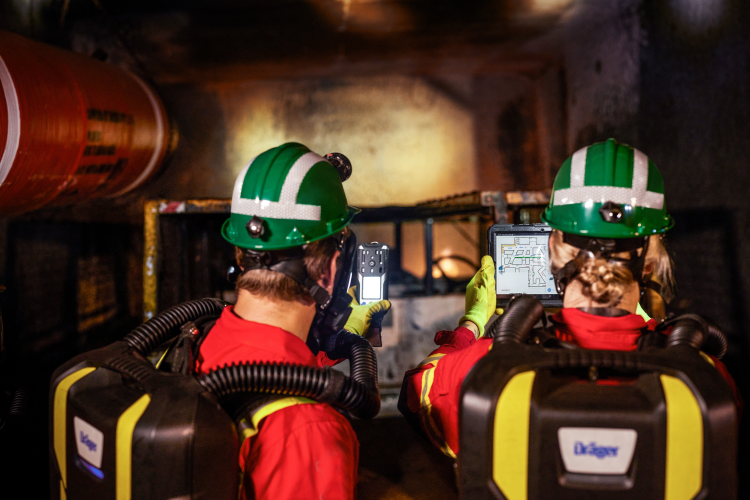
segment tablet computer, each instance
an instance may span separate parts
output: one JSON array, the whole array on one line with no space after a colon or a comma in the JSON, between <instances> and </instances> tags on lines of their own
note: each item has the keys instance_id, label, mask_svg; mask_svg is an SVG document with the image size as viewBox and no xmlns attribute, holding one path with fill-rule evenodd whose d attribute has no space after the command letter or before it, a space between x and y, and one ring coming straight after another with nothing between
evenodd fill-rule
<instances>
[{"instance_id":1,"label":"tablet computer","mask_svg":"<svg viewBox=\"0 0 750 500\"><path fill-rule=\"evenodd\" d=\"M539 299L544 307L562 307L562 298L557 294L554 278L550 270L548 241L552 231L551 227L542 223L535 224L498 224L491 226L488 232L489 255L493 258L495 265L496 291L498 307L505 307L512 296L522 294L531 295Z\"/></svg>"}]
</instances>

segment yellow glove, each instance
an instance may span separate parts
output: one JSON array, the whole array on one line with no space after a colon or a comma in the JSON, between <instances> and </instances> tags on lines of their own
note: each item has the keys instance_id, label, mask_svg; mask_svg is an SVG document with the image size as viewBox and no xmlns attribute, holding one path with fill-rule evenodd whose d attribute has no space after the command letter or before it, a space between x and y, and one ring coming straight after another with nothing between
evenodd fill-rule
<instances>
[{"instance_id":1,"label":"yellow glove","mask_svg":"<svg viewBox=\"0 0 750 500\"><path fill-rule=\"evenodd\" d=\"M357 305L356 294L356 286L350 288L348 293L352 298L352 312L343 328L348 331L363 337L367 334L372 322L379 324L382 319L392 306L389 300L383 300L363 305Z\"/></svg>"},{"instance_id":2,"label":"yellow glove","mask_svg":"<svg viewBox=\"0 0 750 500\"><path fill-rule=\"evenodd\" d=\"M469 283L466 290L465 307L465 315L460 319L459 324L465 321L470 321L478 327L479 333L478 339L483 336L485 326L496 310L496 292L494 262L490 256L484 256L481 261L481 267Z\"/></svg>"}]
</instances>

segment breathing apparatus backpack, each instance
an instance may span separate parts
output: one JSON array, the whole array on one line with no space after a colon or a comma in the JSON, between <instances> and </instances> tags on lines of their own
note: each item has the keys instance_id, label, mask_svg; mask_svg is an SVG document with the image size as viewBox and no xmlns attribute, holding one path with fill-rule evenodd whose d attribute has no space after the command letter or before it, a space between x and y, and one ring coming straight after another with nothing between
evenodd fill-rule
<instances>
[{"instance_id":1,"label":"breathing apparatus backpack","mask_svg":"<svg viewBox=\"0 0 750 500\"><path fill-rule=\"evenodd\" d=\"M195 376L195 360L200 344L227 303L210 298L188 302L164 311L112 345L80 355L63 365L53 374L50 393L50 447L51 499L181 499L236 499L239 491L239 438L246 415L269 397L302 397L331 404L360 418L371 418L379 412L380 403L377 386L377 365L372 347L361 337L343 331L330 338L332 359L347 358L351 363L351 378L333 369L273 363L244 363L225 367L200 376ZM172 345L159 362L159 370L146 358L156 348L173 338Z\"/></svg>"},{"instance_id":2,"label":"breathing apparatus backpack","mask_svg":"<svg viewBox=\"0 0 750 500\"><path fill-rule=\"evenodd\" d=\"M582 350L533 328L544 312L540 303L530 296L521 296L514 299L504 315L489 328L495 340L489 353L476 364L462 385L459 416L458 485L461 499L666 499L735 499L737 430L735 401L727 383L698 350L707 346L726 351L726 343L721 332L707 325L700 317L689 315L675 319L670 336L657 332L643 336L638 352Z\"/></svg>"}]
</instances>

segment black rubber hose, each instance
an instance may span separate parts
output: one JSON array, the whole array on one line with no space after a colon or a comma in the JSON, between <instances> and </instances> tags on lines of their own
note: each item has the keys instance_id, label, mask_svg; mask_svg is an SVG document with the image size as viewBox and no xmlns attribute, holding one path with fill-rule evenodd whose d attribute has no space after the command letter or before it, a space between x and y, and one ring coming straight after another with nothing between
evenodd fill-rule
<instances>
[{"instance_id":1,"label":"black rubber hose","mask_svg":"<svg viewBox=\"0 0 750 500\"><path fill-rule=\"evenodd\" d=\"M670 348L683 345L687 345L695 349L700 350L703 345L707 326L704 320L700 317L696 315L685 315L676 319L673 329L669 335L665 347Z\"/></svg>"},{"instance_id":2,"label":"black rubber hose","mask_svg":"<svg viewBox=\"0 0 750 500\"><path fill-rule=\"evenodd\" d=\"M723 358L727 351L728 347L728 342L724 333L721 328L710 320L706 319L707 331L707 336L704 341L703 350L707 353L712 355L719 359Z\"/></svg>"},{"instance_id":3,"label":"black rubber hose","mask_svg":"<svg viewBox=\"0 0 750 500\"><path fill-rule=\"evenodd\" d=\"M371 391L378 393L378 383L377 360L372 346L365 338L342 329L337 335L334 349L327 354L330 359L340 359L345 358L350 361L350 377L354 380L362 384Z\"/></svg>"},{"instance_id":4,"label":"black rubber hose","mask_svg":"<svg viewBox=\"0 0 750 500\"><path fill-rule=\"evenodd\" d=\"M543 306L536 298L526 295L521 295L511 299L502 316L491 325L490 330L490 336L494 337L496 343L525 343L532 329L542 316L544 312Z\"/></svg>"},{"instance_id":5,"label":"black rubber hose","mask_svg":"<svg viewBox=\"0 0 750 500\"><path fill-rule=\"evenodd\" d=\"M220 314L228 304L218 299L210 298L206 298L183 303L166 310L139 326L126 336L124 340L144 356L170 338L178 334L181 326L189 321L193 321L202 316Z\"/></svg>"},{"instance_id":6,"label":"black rubber hose","mask_svg":"<svg viewBox=\"0 0 750 500\"><path fill-rule=\"evenodd\" d=\"M720 359L725 355L728 347L728 343L725 335L721 329L714 323L695 314L687 314L678 317L668 323L675 323L675 325L667 340L666 346L671 347L682 345L688 345L698 350L701 350Z\"/></svg>"},{"instance_id":7,"label":"black rubber hose","mask_svg":"<svg viewBox=\"0 0 750 500\"><path fill-rule=\"evenodd\" d=\"M329 355L333 359L345 358L350 360L351 378L335 370L295 365L268 363L245 363L226 366L199 377L200 383L221 401L231 395L244 392L307 397L343 408L359 418L372 418L379 412L380 406L377 378L377 361L371 345L365 339L342 330L337 336L334 349ZM180 326L203 316L220 314L227 304L217 299L207 298L181 304L165 311L138 327L125 337L125 341L143 355L177 334Z\"/></svg>"},{"instance_id":8,"label":"black rubber hose","mask_svg":"<svg viewBox=\"0 0 750 500\"><path fill-rule=\"evenodd\" d=\"M15 415L21 417L26 416L28 412L28 399L26 391L22 388L17 388L13 396L9 409L9 415Z\"/></svg>"},{"instance_id":9,"label":"black rubber hose","mask_svg":"<svg viewBox=\"0 0 750 500\"><path fill-rule=\"evenodd\" d=\"M372 418L379 412L380 402L378 393L370 390L363 384L334 369L275 363L246 363L234 364L214 370L197 378L202 386L217 397L221 403L236 394L244 392L251 393L306 397L322 402L328 403L346 410L358 418Z\"/></svg>"}]
</instances>

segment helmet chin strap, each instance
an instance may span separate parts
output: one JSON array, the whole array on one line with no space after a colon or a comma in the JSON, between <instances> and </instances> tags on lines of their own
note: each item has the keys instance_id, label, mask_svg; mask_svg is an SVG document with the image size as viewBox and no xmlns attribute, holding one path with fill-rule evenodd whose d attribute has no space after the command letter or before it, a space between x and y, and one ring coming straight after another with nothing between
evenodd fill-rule
<instances>
[{"instance_id":1,"label":"helmet chin strap","mask_svg":"<svg viewBox=\"0 0 750 500\"><path fill-rule=\"evenodd\" d=\"M580 249L576 257L554 273L556 288L559 295L564 296L565 288L580 272L586 262L591 259L604 258L608 262L624 266L631 271L634 279L640 284L641 297L648 288L660 293L661 286L652 280L650 275L642 276L649 244L649 237L616 239L612 238L595 238L563 233L563 241L568 244ZM627 252L631 255L629 259L613 257L613 254ZM639 248L643 249L640 255L637 253Z\"/></svg>"},{"instance_id":2,"label":"helmet chin strap","mask_svg":"<svg viewBox=\"0 0 750 500\"><path fill-rule=\"evenodd\" d=\"M337 249L340 253L337 263L337 270L333 280L333 293L330 293L308 274L304 260L304 246L281 250L267 251L243 250L242 262L243 272L258 269L263 269L284 274L302 286L311 296L316 304L316 314L311 327L311 335L308 335L308 344L316 355L319 341L326 351L327 338L343 328L351 312L351 298L347 293L356 247L356 236L351 231L347 237L341 234L332 237L337 239Z\"/></svg>"}]
</instances>

